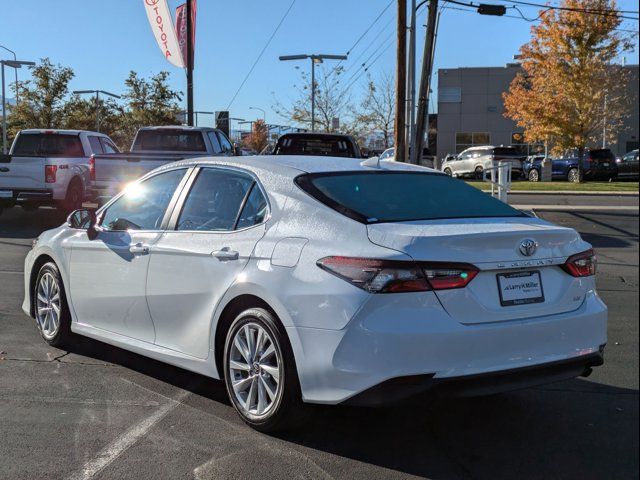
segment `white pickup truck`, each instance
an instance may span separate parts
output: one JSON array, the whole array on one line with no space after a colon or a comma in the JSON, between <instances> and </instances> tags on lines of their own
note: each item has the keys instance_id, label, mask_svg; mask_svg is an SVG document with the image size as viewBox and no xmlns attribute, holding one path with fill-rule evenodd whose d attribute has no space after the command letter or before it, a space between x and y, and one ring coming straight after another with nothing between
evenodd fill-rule
<instances>
[{"instance_id":1,"label":"white pickup truck","mask_svg":"<svg viewBox=\"0 0 640 480\"><path fill-rule=\"evenodd\" d=\"M221 130L205 127L171 126L158 126L156 127L144 127L138 130L131 147L130 152L92 155L91 162L92 198L99 203L102 203L117 193L129 183L135 180L152 170L164 164L188 158L203 156L227 156L240 155L239 150Z\"/></svg>"},{"instance_id":2,"label":"white pickup truck","mask_svg":"<svg viewBox=\"0 0 640 480\"><path fill-rule=\"evenodd\" d=\"M32 129L20 131L14 140L8 155L0 155L0 210L18 205L28 210L44 206L54 206L64 213L80 207L90 195L90 159L93 154L117 153L118 149L108 136L95 132L75 130Z\"/></svg>"}]
</instances>

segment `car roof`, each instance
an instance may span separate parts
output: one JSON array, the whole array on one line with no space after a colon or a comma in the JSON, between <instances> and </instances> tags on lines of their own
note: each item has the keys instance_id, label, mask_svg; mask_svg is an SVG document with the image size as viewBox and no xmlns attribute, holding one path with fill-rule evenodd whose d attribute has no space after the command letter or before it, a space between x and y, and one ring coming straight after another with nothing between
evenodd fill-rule
<instances>
[{"instance_id":1,"label":"car roof","mask_svg":"<svg viewBox=\"0 0 640 480\"><path fill-rule=\"evenodd\" d=\"M259 170L287 176L296 176L302 173L319 173L357 171L405 171L428 172L443 174L439 171L425 167L398 162L390 161L379 162L379 167L370 163L366 165L366 160L355 158L297 155L270 155L268 156L219 157L203 157L179 161L169 165L175 166L177 165L186 166L209 165L228 166L252 170Z\"/></svg>"},{"instance_id":2,"label":"car roof","mask_svg":"<svg viewBox=\"0 0 640 480\"><path fill-rule=\"evenodd\" d=\"M173 130L196 131L202 131L215 130L214 128L210 127L187 126L183 125L175 125L171 126L167 125L165 126L153 126L141 127L138 131L157 130Z\"/></svg>"},{"instance_id":3,"label":"car roof","mask_svg":"<svg viewBox=\"0 0 640 480\"><path fill-rule=\"evenodd\" d=\"M65 129L50 129L44 128L46 129L25 129L18 132L21 134L27 134L50 133L58 134L77 135L83 133L93 134L94 135L107 136L106 134L99 132L85 130Z\"/></svg>"}]
</instances>

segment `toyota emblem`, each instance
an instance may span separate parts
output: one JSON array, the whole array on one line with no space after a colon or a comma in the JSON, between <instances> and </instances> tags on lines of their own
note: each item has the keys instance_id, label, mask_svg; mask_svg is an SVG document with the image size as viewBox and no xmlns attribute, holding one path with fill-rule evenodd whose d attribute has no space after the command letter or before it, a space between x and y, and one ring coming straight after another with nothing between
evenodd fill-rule
<instances>
[{"instance_id":1,"label":"toyota emblem","mask_svg":"<svg viewBox=\"0 0 640 480\"><path fill-rule=\"evenodd\" d=\"M524 256L532 256L536 251L538 246L537 242L531 239L527 239L525 240L524 240L520 243L519 248L520 253Z\"/></svg>"}]
</instances>

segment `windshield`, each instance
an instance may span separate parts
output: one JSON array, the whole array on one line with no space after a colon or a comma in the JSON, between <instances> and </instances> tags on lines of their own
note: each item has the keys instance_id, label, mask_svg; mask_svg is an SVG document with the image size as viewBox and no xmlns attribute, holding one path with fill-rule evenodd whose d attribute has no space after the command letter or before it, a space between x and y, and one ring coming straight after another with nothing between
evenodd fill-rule
<instances>
[{"instance_id":1,"label":"windshield","mask_svg":"<svg viewBox=\"0 0 640 480\"><path fill-rule=\"evenodd\" d=\"M519 211L462 181L441 174L410 172L384 171L382 172L350 172L307 174L297 177L295 181L305 191L321 202L346 216L363 223L400 222L407 221L464 218L493 217L521 217L526 215Z\"/></svg>"},{"instance_id":2,"label":"windshield","mask_svg":"<svg viewBox=\"0 0 640 480\"><path fill-rule=\"evenodd\" d=\"M345 137L311 137L295 136L287 137L285 136L279 140L274 153L277 155L311 155L355 158L356 154L349 140Z\"/></svg>"},{"instance_id":3,"label":"windshield","mask_svg":"<svg viewBox=\"0 0 640 480\"><path fill-rule=\"evenodd\" d=\"M201 131L196 131L174 130L161 129L157 130L143 130L139 131L131 151L156 151L179 152L206 152L206 147Z\"/></svg>"},{"instance_id":4,"label":"windshield","mask_svg":"<svg viewBox=\"0 0 640 480\"><path fill-rule=\"evenodd\" d=\"M15 144L12 151L13 155L30 156L43 156L50 157L54 156L75 157L84 157L84 152L80 138L77 134L36 133L34 134L20 134L16 140Z\"/></svg>"}]
</instances>

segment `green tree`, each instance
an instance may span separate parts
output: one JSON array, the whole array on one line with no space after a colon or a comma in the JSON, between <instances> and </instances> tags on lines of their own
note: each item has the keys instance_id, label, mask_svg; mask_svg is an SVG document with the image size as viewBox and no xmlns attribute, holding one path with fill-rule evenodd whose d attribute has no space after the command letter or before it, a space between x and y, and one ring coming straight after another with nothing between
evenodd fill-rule
<instances>
[{"instance_id":1,"label":"green tree","mask_svg":"<svg viewBox=\"0 0 640 480\"><path fill-rule=\"evenodd\" d=\"M585 148L595 145L602 139L602 133L606 122L609 140L616 136L633 100L623 94L629 79L622 66L613 64L621 53L631 48L631 43L617 30L622 20L618 15L615 0L563 0L560 5L571 10L542 10L540 23L532 28L532 39L521 48L522 72L513 81L508 92L504 94L505 114L523 128L527 142L549 141L555 154L576 147L582 160ZM580 161L577 181L582 181L582 161Z\"/></svg>"},{"instance_id":2,"label":"green tree","mask_svg":"<svg viewBox=\"0 0 640 480\"><path fill-rule=\"evenodd\" d=\"M95 98L84 98L77 95L72 95L64 105L63 115L64 119L64 128L70 129L89 130L93 131L99 129L99 131L113 137L118 136L121 129L121 121L123 110L113 99L99 99L97 103ZM99 116L99 126L96 124Z\"/></svg>"},{"instance_id":3,"label":"green tree","mask_svg":"<svg viewBox=\"0 0 640 480\"><path fill-rule=\"evenodd\" d=\"M182 93L171 89L168 84L169 72L163 71L148 79L141 77L132 70L125 82L125 92L122 96L125 102L121 118L120 127L114 135L114 141L123 148L128 147L132 141L135 134L140 127L147 126L173 125L180 123L179 116L181 111L178 103L182 97Z\"/></svg>"},{"instance_id":4,"label":"green tree","mask_svg":"<svg viewBox=\"0 0 640 480\"><path fill-rule=\"evenodd\" d=\"M8 136L13 137L20 129L33 128L59 128L64 124L65 110L64 100L68 93L68 84L75 75L71 68L53 64L48 58L43 58L37 65L30 67L32 80L21 81L14 85L13 89L19 101L16 105L11 106L7 115L8 129Z\"/></svg>"}]
</instances>

